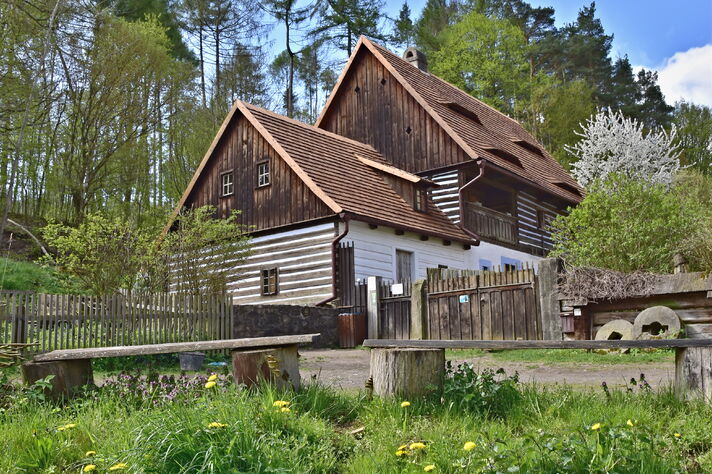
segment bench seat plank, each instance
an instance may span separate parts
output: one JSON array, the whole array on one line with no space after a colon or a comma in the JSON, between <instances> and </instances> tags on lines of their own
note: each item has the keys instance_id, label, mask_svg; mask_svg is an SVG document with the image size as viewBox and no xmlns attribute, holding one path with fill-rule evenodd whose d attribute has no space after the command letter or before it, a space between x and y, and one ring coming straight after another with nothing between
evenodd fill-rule
<instances>
[{"instance_id":1,"label":"bench seat plank","mask_svg":"<svg viewBox=\"0 0 712 474\"><path fill-rule=\"evenodd\" d=\"M58 350L36 355L32 358L36 362L89 359L107 357L136 356L195 351L201 351L227 349L239 349L286 346L308 343L312 343L319 334L312 334L233 339L192 342L153 344L143 345L72 349Z\"/></svg>"},{"instance_id":2,"label":"bench seat plank","mask_svg":"<svg viewBox=\"0 0 712 474\"><path fill-rule=\"evenodd\" d=\"M712 338L708 339L671 339L649 340L576 340L564 341L542 340L406 340L384 339L365 339L363 346L373 348L424 348L447 349L475 349L496 350L519 349L611 349L634 348L679 348L702 347L712 347Z\"/></svg>"}]
</instances>

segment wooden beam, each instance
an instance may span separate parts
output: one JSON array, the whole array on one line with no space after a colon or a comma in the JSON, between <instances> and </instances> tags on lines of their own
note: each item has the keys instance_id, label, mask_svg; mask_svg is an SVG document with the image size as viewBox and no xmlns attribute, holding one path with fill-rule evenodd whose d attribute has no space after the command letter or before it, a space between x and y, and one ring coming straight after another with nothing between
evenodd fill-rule
<instances>
[{"instance_id":1,"label":"wooden beam","mask_svg":"<svg viewBox=\"0 0 712 474\"><path fill-rule=\"evenodd\" d=\"M501 340L497 341L485 340L406 340L384 339L366 339L362 346L374 348L434 348L467 349L503 350L512 349L612 349L635 348L677 348L700 347L712 347L712 338L707 339L672 339L650 340L582 340L560 341L530 340Z\"/></svg>"},{"instance_id":2,"label":"wooden beam","mask_svg":"<svg viewBox=\"0 0 712 474\"><path fill-rule=\"evenodd\" d=\"M97 358L104 357L113 357L160 354L193 351L201 351L225 349L237 349L267 347L275 347L311 343L321 334L314 334L234 339L207 341L157 344L78 349L58 350L33 356L33 361L38 362Z\"/></svg>"}]
</instances>

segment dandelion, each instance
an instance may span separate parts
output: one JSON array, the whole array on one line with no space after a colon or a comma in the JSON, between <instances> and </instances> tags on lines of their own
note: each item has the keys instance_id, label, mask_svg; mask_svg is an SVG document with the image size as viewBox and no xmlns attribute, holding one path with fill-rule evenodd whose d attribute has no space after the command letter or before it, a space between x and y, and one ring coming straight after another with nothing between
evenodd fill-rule
<instances>
[{"instance_id":1,"label":"dandelion","mask_svg":"<svg viewBox=\"0 0 712 474\"><path fill-rule=\"evenodd\" d=\"M475 443L471 441L467 441L463 446L463 450L467 451L471 451L472 450L477 446L476 443Z\"/></svg>"},{"instance_id":2,"label":"dandelion","mask_svg":"<svg viewBox=\"0 0 712 474\"><path fill-rule=\"evenodd\" d=\"M92 464L88 464L83 467L82 472L88 472L95 471L96 469L96 465Z\"/></svg>"},{"instance_id":3,"label":"dandelion","mask_svg":"<svg viewBox=\"0 0 712 474\"><path fill-rule=\"evenodd\" d=\"M676 438L680 438L681 436L681 434L677 432L675 434L674 432L674 437Z\"/></svg>"},{"instance_id":4,"label":"dandelion","mask_svg":"<svg viewBox=\"0 0 712 474\"><path fill-rule=\"evenodd\" d=\"M401 408L405 408L411 406L411 403L408 401L404 401L400 403Z\"/></svg>"},{"instance_id":5,"label":"dandelion","mask_svg":"<svg viewBox=\"0 0 712 474\"><path fill-rule=\"evenodd\" d=\"M402 445L397 449L399 450L403 450L407 449L408 446L406 445Z\"/></svg>"},{"instance_id":6,"label":"dandelion","mask_svg":"<svg viewBox=\"0 0 712 474\"><path fill-rule=\"evenodd\" d=\"M420 442L410 443L410 449L412 450L416 450L425 449L426 447L426 445L424 443Z\"/></svg>"},{"instance_id":7,"label":"dandelion","mask_svg":"<svg viewBox=\"0 0 712 474\"><path fill-rule=\"evenodd\" d=\"M289 407L282 407L280 410L280 412L285 413L289 413L291 411Z\"/></svg>"},{"instance_id":8,"label":"dandelion","mask_svg":"<svg viewBox=\"0 0 712 474\"><path fill-rule=\"evenodd\" d=\"M590 429L593 431L597 431L600 430L601 426L602 426L601 423L596 423L592 425Z\"/></svg>"},{"instance_id":9,"label":"dandelion","mask_svg":"<svg viewBox=\"0 0 712 474\"><path fill-rule=\"evenodd\" d=\"M209 376L207 380L209 382L215 382L217 379L218 378L217 374L213 374Z\"/></svg>"},{"instance_id":10,"label":"dandelion","mask_svg":"<svg viewBox=\"0 0 712 474\"><path fill-rule=\"evenodd\" d=\"M423 470L426 472L429 472L434 470L436 466L434 464L431 464L424 466Z\"/></svg>"},{"instance_id":11,"label":"dandelion","mask_svg":"<svg viewBox=\"0 0 712 474\"><path fill-rule=\"evenodd\" d=\"M635 425L633 421L630 419L628 419L626 423L628 426L633 427Z\"/></svg>"},{"instance_id":12,"label":"dandelion","mask_svg":"<svg viewBox=\"0 0 712 474\"><path fill-rule=\"evenodd\" d=\"M274 402L273 405L275 407L281 408L286 407L290 405L290 402L288 401L278 400Z\"/></svg>"},{"instance_id":13,"label":"dandelion","mask_svg":"<svg viewBox=\"0 0 712 474\"><path fill-rule=\"evenodd\" d=\"M207 425L209 429L210 428L222 428L226 426L228 425L222 423L216 422L212 422Z\"/></svg>"},{"instance_id":14,"label":"dandelion","mask_svg":"<svg viewBox=\"0 0 712 474\"><path fill-rule=\"evenodd\" d=\"M127 466L127 464L123 463L119 463L109 467L108 471L116 471L125 469Z\"/></svg>"},{"instance_id":15,"label":"dandelion","mask_svg":"<svg viewBox=\"0 0 712 474\"><path fill-rule=\"evenodd\" d=\"M85 453L85 457L90 457L95 455L96 453L96 451L90 450L92 451L88 451Z\"/></svg>"},{"instance_id":16,"label":"dandelion","mask_svg":"<svg viewBox=\"0 0 712 474\"><path fill-rule=\"evenodd\" d=\"M215 381L209 381L205 384L205 388L208 389L214 388L217 385Z\"/></svg>"},{"instance_id":17,"label":"dandelion","mask_svg":"<svg viewBox=\"0 0 712 474\"><path fill-rule=\"evenodd\" d=\"M78 425L74 423L70 423L65 425L64 425L57 428L58 431L63 431L74 428Z\"/></svg>"},{"instance_id":18,"label":"dandelion","mask_svg":"<svg viewBox=\"0 0 712 474\"><path fill-rule=\"evenodd\" d=\"M400 457L406 455L407 455L407 451L400 449L395 452L396 457L397 456Z\"/></svg>"}]
</instances>

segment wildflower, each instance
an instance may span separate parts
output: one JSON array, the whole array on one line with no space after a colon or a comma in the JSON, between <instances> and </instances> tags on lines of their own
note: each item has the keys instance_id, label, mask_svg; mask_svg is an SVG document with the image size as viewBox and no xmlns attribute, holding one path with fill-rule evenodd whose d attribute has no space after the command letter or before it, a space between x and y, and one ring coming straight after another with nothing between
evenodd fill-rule
<instances>
[{"instance_id":1,"label":"wildflower","mask_svg":"<svg viewBox=\"0 0 712 474\"><path fill-rule=\"evenodd\" d=\"M601 426L602 426L601 423L596 423L592 425L590 429L593 431L597 431L600 430Z\"/></svg>"},{"instance_id":2,"label":"wildflower","mask_svg":"<svg viewBox=\"0 0 712 474\"><path fill-rule=\"evenodd\" d=\"M279 410L283 413L289 413L291 411L289 407L283 407Z\"/></svg>"},{"instance_id":3,"label":"wildflower","mask_svg":"<svg viewBox=\"0 0 712 474\"><path fill-rule=\"evenodd\" d=\"M90 457L95 455L96 453L96 451L90 450L92 451L88 451L85 453L85 457Z\"/></svg>"},{"instance_id":4,"label":"wildflower","mask_svg":"<svg viewBox=\"0 0 712 474\"><path fill-rule=\"evenodd\" d=\"M681 436L681 434L677 432L675 434L674 432L674 437L676 438L680 438Z\"/></svg>"},{"instance_id":5,"label":"wildflower","mask_svg":"<svg viewBox=\"0 0 712 474\"><path fill-rule=\"evenodd\" d=\"M275 407L282 408L285 407L286 407L291 404L290 403L289 401L278 400L273 403L274 408Z\"/></svg>"},{"instance_id":6,"label":"wildflower","mask_svg":"<svg viewBox=\"0 0 712 474\"><path fill-rule=\"evenodd\" d=\"M227 426L227 425L222 423L216 422L212 422L208 424L208 428L221 428Z\"/></svg>"},{"instance_id":7,"label":"wildflower","mask_svg":"<svg viewBox=\"0 0 712 474\"><path fill-rule=\"evenodd\" d=\"M429 464L431 465L427 465L422 469L426 472L429 472L434 470L436 466L433 464Z\"/></svg>"},{"instance_id":8,"label":"wildflower","mask_svg":"<svg viewBox=\"0 0 712 474\"><path fill-rule=\"evenodd\" d=\"M626 423L628 426L633 427L635 425L633 421L630 419L628 419Z\"/></svg>"},{"instance_id":9,"label":"wildflower","mask_svg":"<svg viewBox=\"0 0 712 474\"><path fill-rule=\"evenodd\" d=\"M92 464L88 464L83 467L82 472L88 472L95 471L96 469L96 465Z\"/></svg>"},{"instance_id":10,"label":"wildflower","mask_svg":"<svg viewBox=\"0 0 712 474\"><path fill-rule=\"evenodd\" d=\"M214 381L209 381L205 384L205 388L208 389L210 389L216 386L216 382Z\"/></svg>"},{"instance_id":11,"label":"wildflower","mask_svg":"<svg viewBox=\"0 0 712 474\"><path fill-rule=\"evenodd\" d=\"M109 467L108 471L116 471L125 469L127 466L127 464L123 463L119 463Z\"/></svg>"},{"instance_id":12,"label":"wildflower","mask_svg":"<svg viewBox=\"0 0 712 474\"><path fill-rule=\"evenodd\" d=\"M78 425L74 423L70 423L65 425L64 425L57 428L58 431L63 431L74 428Z\"/></svg>"},{"instance_id":13,"label":"wildflower","mask_svg":"<svg viewBox=\"0 0 712 474\"><path fill-rule=\"evenodd\" d=\"M397 449L399 450L403 450L407 449L408 446L406 445L402 445Z\"/></svg>"},{"instance_id":14,"label":"wildflower","mask_svg":"<svg viewBox=\"0 0 712 474\"><path fill-rule=\"evenodd\" d=\"M216 381L218 377L217 374L213 374L209 376L207 380L208 382L212 382Z\"/></svg>"},{"instance_id":15,"label":"wildflower","mask_svg":"<svg viewBox=\"0 0 712 474\"><path fill-rule=\"evenodd\" d=\"M409 407L412 404L408 401L404 401L402 402L401 402L400 406L403 408Z\"/></svg>"},{"instance_id":16,"label":"wildflower","mask_svg":"<svg viewBox=\"0 0 712 474\"><path fill-rule=\"evenodd\" d=\"M407 455L407 451L399 449L395 453L396 456L400 457L404 455Z\"/></svg>"},{"instance_id":17,"label":"wildflower","mask_svg":"<svg viewBox=\"0 0 712 474\"><path fill-rule=\"evenodd\" d=\"M476 447L476 443L469 441L465 443L463 447L463 450L467 451L471 451L472 450Z\"/></svg>"},{"instance_id":18,"label":"wildflower","mask_svg":"<svg viewBox=\"0 0 712 474\"><path fill-rule=\"evenodd\" d=\"M410 443L410 449L413 450L425 449L426 447L426 445L424 443L420 442Z\"/></svg>"}]
</instances>

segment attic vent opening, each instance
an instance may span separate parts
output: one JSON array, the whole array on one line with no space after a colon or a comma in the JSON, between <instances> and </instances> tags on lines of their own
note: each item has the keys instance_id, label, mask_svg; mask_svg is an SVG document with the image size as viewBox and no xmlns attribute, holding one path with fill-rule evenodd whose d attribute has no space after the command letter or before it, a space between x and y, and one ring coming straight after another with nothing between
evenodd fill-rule
<instances>
[{"instance_id":1,"label":"attic vent opening","mask_svg":"<svg viewBox=\"0 0 712 474\"><path fill-rule=\"evenodd\" d=\"M496 148L486 148L487 151L492 154L513 164L519 167L523 168L523 166L518 158L514 155L506 151Z\"/></svg>"},{"instance_id":2,"label":"attic vent opening","mask_svg":"<svg viewBox=\"0 0 712 474\"><path fill-rule=\"evenodd\" d=\"M405 130L406 133L409 134L412 132L412 129L409 125Z\"/></svg>"},{"instance_id":3,"label":"attic vent opening","mask_svg":"<svg viewBox=\"0 0 712 474\"><path fill-rule=\"evenodd\" d=\"M522 140L515 140L514 143L515 143L521 147L526 149L529 151L542 157L544 157L544 155L541 149L535 145L526 141Z\"/></svg>"},{"instance_id":4,"label":"attic vent opening","mask_svg":"<svg viewBox=\"0 0 712 474\"><path fill-rule=\"evenodd\" d=\"M466 117L480 125L483 125L476 113L468 108L458 103L450 101L439 101L440 104L444 105L451 110L457 113Z\"/></svg>"},{"instance_id":5,"label":"attic vent opening","mask_svg":"<svg viewBox=\"0 0 712 474\"><path fill-rule=\"evenodd\" d=\"M358 93L360 92L360 88L361 87L357 86L354 88L354 92Z\"/></svg>"},{"instance_id":6,"label":"attic vent opening","mask_svg":"<svg viewBox=\"0 0 712 474\"><path fill-rule=\"evenodd\" d=\"M582 196L580 191L575 187L570 184L562 182L555 182L552 184L554 184L560 188L581 197Z\"/></svg>"},{"instance_id":7,"label":"attic vent opening","mask_svg":"<svg viewBox=\"0 0 712 474\"><path fill-rule=\"evenodd\" d=\"M382 78L380 81L380 83L381 85L385 85L387 81L385 78Z\"/></svg>"}]
</instances>

